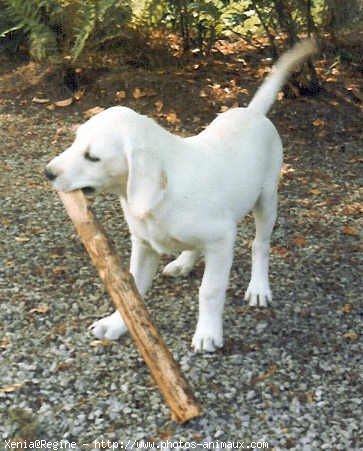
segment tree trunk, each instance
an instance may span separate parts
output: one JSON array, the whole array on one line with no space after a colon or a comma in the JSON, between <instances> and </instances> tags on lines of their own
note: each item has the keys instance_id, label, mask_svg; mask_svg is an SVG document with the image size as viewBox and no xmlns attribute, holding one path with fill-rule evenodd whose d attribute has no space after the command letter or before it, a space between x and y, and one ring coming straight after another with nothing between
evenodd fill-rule
<instances>
[{"instance_id":1,"label":"tree trunk","mask_svg":"<svg viewBox=\"0 0 363 451\"><path fill-rule=\"evenodd\" d=\"M279 21L281 29L287 33L287 38L289 46L292 47L298 40L297 32L297 28L295 23L292 17L289 9L283 0L274 0L275 7L276 11Z\"/></svg>"},{"instance_id":2,"label":"tree trunk","mask_svg":"<svg viewBox=\"0 0 363 451\"><path fill-rule=\"evenodd\" d=\"M338 32L344 27L349 25L357 18L361 15L363 4L362 0L325 0L326 7L327 11L327 24L326 24L328 31L333 35L331 36L336 37Z\"/></svg>"},{"instance_id":3,"label":"tree trunk","mask_svg":"<svg viewBox=\"0 0 363 451\"><path fill-rule=\"evenodd\" d=\"M320 91L321 87L318 77L311 59L310 58L306 65L303 66L299 73L293 74L289 82L284 86L283 91L287 97L296 97L296 95L315 95ZM282 31L286 32L288 45L291 47L299 40L298 33L298 27L292 16L290 9L287 4L286 0L274 0L276 14ZM311 0L308 0L306 7L305 17L307 26L308 35L310 35L314 25L311 13Z\"/></svg>"},{"instance_id":4,"label":"tree trunk","mask_svg":"<svg viewBox=\"0 0 363 451\"><path fill-rule=\"evenodd\" d=\"M188 10L187 4L186 0L176 0L176 16L179 22L180 33L182 40L183 48L183 52L186 52L190 50L190 30Z\"/></svg>"}]
</instances>

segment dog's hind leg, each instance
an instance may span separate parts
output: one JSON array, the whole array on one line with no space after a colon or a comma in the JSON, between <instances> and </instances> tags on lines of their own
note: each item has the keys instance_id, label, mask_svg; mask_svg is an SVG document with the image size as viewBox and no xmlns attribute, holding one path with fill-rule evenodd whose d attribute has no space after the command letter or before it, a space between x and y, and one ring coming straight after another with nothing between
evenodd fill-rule
<instances>
[{"instance_id":1,"label":"dog's hind leg","mask_svg":"<svg viewBox=\"0 0 363 451\"><path fill-rule=\"evenodd\" d=\"M143 296L151 284L159 263L159 255L147 244L133 236L132 237L132 249L130 267L130 272L134 277L136 285L140 294ZM118 339L121 335L127 331L126 326L118 310L117 309L114 313L99 320L92 324L90 328L95 336L100 339L105 339L114 340Z\"/></svg>"},{"instance_id":2,"label":"dog's hind leg","mask_svg":"<svg viewBox=\"0 0 363 451\"><path fill-rule=\"evenodd\" d=\"M195 251L183 251L178 257L178 258L169 263L163 270L163 274L171 277L186 276L190 273L193 268L196 261L200 256L199 252Z\"/></svg>"},{"instance_id":3,"label":"dog's hind leg","mask_svg":"<svg viewBox=\"0 0 363 451\"><path fill-rule=\"evenodd\" d=\"M248 301L250 306L258 306L267 307L267 303L272 300L271 290L270 290L268 274L269 268L269 263L270 241L272 231L276 220L277 210L277 190L275 187L270 190L265 189L260 196L253 210L255 220L256 232L255 238L252 245L252 258L251 279L245 295L245 300Z\"/></svg>"}]
</instances>

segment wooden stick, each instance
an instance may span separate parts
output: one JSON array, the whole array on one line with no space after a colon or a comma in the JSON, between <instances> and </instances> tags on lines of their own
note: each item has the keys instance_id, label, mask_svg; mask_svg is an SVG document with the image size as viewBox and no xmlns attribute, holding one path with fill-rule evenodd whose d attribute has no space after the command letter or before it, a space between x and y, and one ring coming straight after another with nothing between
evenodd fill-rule
<instances>
[{"instance_id":1,"label":"wooden stick","mask_svg":"<svg viewBox=\"0 0 363 451\"><path fill-rule=\"evenodd\" d=\"M96 221L94 216L82 191L78 190L68 193L58 193L80 237L112 298L137 346L145 362L148 366L159 388L171 410L173 420L183 423L194 417L201 415L201 408L183 375L179 366L172 356L152 321L138 292L132 275L122 268L120 260L116 254L114 247L107 237L101 226Z\"/></svg>"}]
</instances>

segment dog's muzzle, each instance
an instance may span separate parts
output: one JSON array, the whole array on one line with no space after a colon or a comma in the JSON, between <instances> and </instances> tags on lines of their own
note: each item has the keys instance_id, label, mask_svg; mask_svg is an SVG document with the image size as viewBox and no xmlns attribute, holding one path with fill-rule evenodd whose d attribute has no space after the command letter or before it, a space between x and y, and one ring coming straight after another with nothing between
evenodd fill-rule
<instances>
[{"instance_id":1,"label":"dog's muzzle","mask_svg":"<svg viewBox=\"0 0 363 451\"><path fill-rule=\"evenodd\" d=\"M95 193L96 190L94 190L96 189L90 186L87 187L82 188L80 189L84 192L82 193L89 194Z\"/></svg>"},{"instance_id":2,"label":"dog's muzzle","mask_svg":"<svg viewBox=\"0 0 363 451\"><path fill-rule=\"evenodd\" d=\"M47 179L51 181L54 181L57 177L57 175L48 168L46 166L44 173Z\"/></svg>"}]
</instances>

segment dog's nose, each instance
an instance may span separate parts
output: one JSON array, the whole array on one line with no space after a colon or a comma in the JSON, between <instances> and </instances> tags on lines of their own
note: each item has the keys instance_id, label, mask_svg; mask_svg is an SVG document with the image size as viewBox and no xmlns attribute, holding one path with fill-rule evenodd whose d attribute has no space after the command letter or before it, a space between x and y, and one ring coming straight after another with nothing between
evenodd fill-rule
<instances>
[{"instance_id":1,"label":"dog's nose","mask_svg":"<svg viewBox=\"0 0 363 451\"><path fill-rule=\"evenodd\" d=\"M53 172L47 167L46 167L44 172L46 177L47 177L48 180L52 181L56 179L57 177L57 175Z\"/></svg>"}]
</instances>

